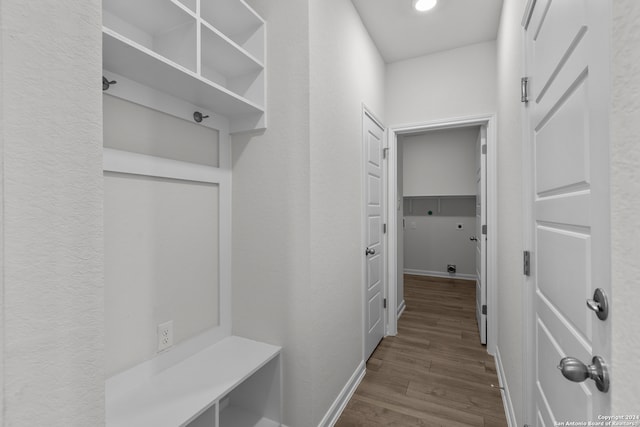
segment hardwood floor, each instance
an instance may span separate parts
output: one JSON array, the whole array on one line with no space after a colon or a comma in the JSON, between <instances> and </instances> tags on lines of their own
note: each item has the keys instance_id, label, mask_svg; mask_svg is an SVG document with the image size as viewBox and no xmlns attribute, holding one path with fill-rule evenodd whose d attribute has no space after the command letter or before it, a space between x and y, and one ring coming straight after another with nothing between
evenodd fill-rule
<instances>
[{"instance_id":1,"label":"hardwood floor","mask_svg":"<svg viewBox=\"0 0 640 427\"><path fill-rule=\"evenodd\" d=\"M500 427L507 426L500 391L490 386L498 383L494 360L480 343L475 315L475 282L470 281L405 275L405 299L407 308L399 320L397 336L384 338L367 363L367 373L336 424L336 427L361 426L483 426Z\"/></svg>"}]
</instances>

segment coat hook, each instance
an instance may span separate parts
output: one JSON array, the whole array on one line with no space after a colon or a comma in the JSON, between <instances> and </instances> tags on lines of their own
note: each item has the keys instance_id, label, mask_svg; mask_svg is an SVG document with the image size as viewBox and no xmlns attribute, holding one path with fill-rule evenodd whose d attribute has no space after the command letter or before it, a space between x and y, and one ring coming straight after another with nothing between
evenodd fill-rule
<instances>
[{"instance_id":1,"label":"coat hook","mask_svg":"<svg viewBox=\"0 0 640 427\"><path fill-rule=\"evenodd\" d=\"M193 116L194 120L198 123L202 122L202 120L209 117L209 115L204 115L200 112L199 111L195 111L193 114Z\"/></svg>"},{"instance_id":2,"label":"coat hook","mask_svg":"<svg viewBox=\"0 0 640 427\"><path fill-rule=\"evenodd\" d=\"M112 81L110 81L105 77L103 75L102 80L102 87L103 91L108 90L110 86L110 85L115 84L118 82L114 80Z\"/></svg>"}]
</instances>

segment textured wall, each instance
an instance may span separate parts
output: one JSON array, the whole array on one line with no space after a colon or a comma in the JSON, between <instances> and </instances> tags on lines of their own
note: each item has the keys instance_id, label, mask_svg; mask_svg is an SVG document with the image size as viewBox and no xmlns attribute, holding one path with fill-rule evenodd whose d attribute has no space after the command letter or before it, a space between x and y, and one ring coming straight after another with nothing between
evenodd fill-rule
<instances>
[{"instance_id":1,"label":"textured wall","mask_svg":"<svg viewBox=\"0 0 640 427\"><path fill-rule=\"evenodd\" d=\"M612 415L639 414L638 399L640 392L640 375L636 366L640 356L640 324L638 320L638 304L640 300L640 264L637 257L640 252L640 223L637 216L640 211L640 121L640 83L638 78L640 68L640 3L635 0L613 0L612 62L611 159L611 192L613 309L612 313L613 335L612 361L614 380L612 387Z\"/></svg>"},{"instance_id":2,"label":"textured wall","mask_svg":"<svg viewBox=\"0 0 640 427\"><path fill-rule=\"evenodd\" d=\"M311 148L310 152L311 246L311 272L313 323L312 361L313 377L313 425L317 425L362 360L363 257L362 234L362 183L363 179L362 118L362 106L363 102L382 120L384 111L384 64L350 0L310 1L310 28Z\"/></svg>"},{"instance_id":3,"label":"textured wall","mask_svg":"<svg viewBox=\"0 0 640 427\"><path fill-rule=\"evenodd\" d=\"M284 345L284 423L291 426L304 427L318 424L362 360L361 191L361 131L362 101L379 114L383 113L384 64L364 29L354 8L348 0L334 0L325 2L271 1L254 0L250 2L268 22L268 130L258 135L235 135L233 146L233 333Z\"/></svg>"},{"instance_id":4,"label":"textured wall","mask_svg":"<svg viewBox=\"0 0 640 427\"><path fill-rule=\"evenodd\" d=\"M439 119L491 113L496 112L496 42L486 42L452 50L388 64L386 78L386 99L385 116L387 125L399 125Z\"/></svg>"},{"instance_id":5,"label":"textured wall","mask_svg":"<svg viewBox=\"0 0 640 427\"><path fill-rule=\"evenodd\" d=\"M1 383L3 391L2 426L99 426L104 424L103 324L102 163L101 50L101 3L96 0L23 1L19 0L1 0L0 5L2 60L0 68L1 116L3 265L1 301L2 359Z\"/></svg>"},{"instance_id":6,"label":"textured wall","mask_svg":"<svg viewBox=\"0 0 640 427\"><path fill-rule=\"evenodd\" d=\"M400 137L403 154L403 196L456 195L476 195L476 145L478 137L479 126L444 130ZM457 274L475 275L475 244L468 239L475 234L475 217L430 216L423 210L414 212L404 212L406 224L403 234L404 269L438 273L447 275L447 264L457 265ZM464 229L457 230L457 223L464 223ZM465 215L459 212L454 215Z\"/></svg>"},{"instance_id":7,"label":"textured wall","mask_svg":"<svg viewBox=\"0 0 640 427\"><path fill-rule=\"evenodd\" d=\"M254 0L249 2L268 23L267 40L268 129L258 135L233 135L233 230L232 311L233 333L239 335L283 346L284 424L291 426L310 426L311 393L309 333L312 329L308 304L310 236L309 223L309 88L308 1L286 1Z\"/></svg>"},{"instance_id":8,"label":"textured wall","mask_svg":"<svg viewBox=\"0 0 640 427\"><path fill-rule=\"evenodd\" d=\"M523 379L523 367L522 352L523 346L522 291L523 277L521 267L523 242L522 155L522 106L520 102L519 83L522 73L523 57L521 20L526 0L504 0L501 21L497 42L498 50L498 69L497 73L498 89L498 224L498 313L499 331L497 343L497 350L500 354L512 403L517 420L517 425L524 424Z\"/></svg>"},{"instance_id":9,"label":"textured wall","mask_svg":"<svg viewBox=\"0 0 640 427\"><path fill-rule=\"evenodd\" d=\"M417 135L409 135L402 137L403 153L403 172L404 186L403 193L405 197L414 196L437 195L476 195L476 146L479 130L479 126L471 127L433 131Z\"/></svg>"},{"instance_id":10,"label":"textured wall","mask_svg":"<svg viewBox=\"0 0 640 427\"><path fill-rule=\"evenodd\" d=\"M158 351L158 325L168 321L173 321L173 345L178 345L219 324L219 185L130 174L104 173L105 343L105 374L110 377L155 357Z\"/></svg>"},{"instance_id":11,"label":"textured wall","mask_svg":"<svg viewBox=\"0 0 640 427\"><path fill-rule=\"evenodd\" d=\"M438 273L448 277L447 264L455 264L457 268L457 275L476 275L476 244L468 238L475 235L476 217L444 216L422 216L405 216L406 224L404 232L404 269L426 272ZM462 230L457 228L458 223L464 225Z\"/></svg>"}]
</instances>

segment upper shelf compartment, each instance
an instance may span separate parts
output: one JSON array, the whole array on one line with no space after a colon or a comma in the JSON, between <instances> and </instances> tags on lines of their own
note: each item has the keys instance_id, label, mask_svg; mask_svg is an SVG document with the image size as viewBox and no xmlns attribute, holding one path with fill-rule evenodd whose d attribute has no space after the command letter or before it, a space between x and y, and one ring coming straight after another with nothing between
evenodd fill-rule
<instances>
[{"instance_id":1,"label":"upper shelf compartment","mask_svg":"<svg viewBox=\"0 0 640 427\"><path fill-rule=\"evenodd\" d=\"M264 22L241 0L201 0L200 5L201 12L206 13L210 20L198 16L196 0L103 0L103 68L147 86L185 100L228 118L232 132L265 128L264 39ZM221 23L224 31L212 24L209 20Z\"/></svg>"},{"instance_id":2,"label":"upper shelf compartment","mask_svg":"<svg viewBox=\"0 0 640 427\"><path fill-rule=\"evenodd\" d=\"M201 0L201 18L216 28L252 55L259 61L264 62L264 50L265 34L264 21L242 0Z\"/></svg>"},{"instance_id":3,"label":"upper shelf compartment","mask_svg":"<svg viewBox=\"0 0 640 427\"><path fill-rule=\"evenodd\" d=\"M136 44L140 45L193 72L197 71L197 26L196 18L172 2L163 0L159 1L147 0L138 1L122 0L104 0L103 22L104 26L113 32L121 35L123 40L127 39Z\"/></svg>"}]
</instances>

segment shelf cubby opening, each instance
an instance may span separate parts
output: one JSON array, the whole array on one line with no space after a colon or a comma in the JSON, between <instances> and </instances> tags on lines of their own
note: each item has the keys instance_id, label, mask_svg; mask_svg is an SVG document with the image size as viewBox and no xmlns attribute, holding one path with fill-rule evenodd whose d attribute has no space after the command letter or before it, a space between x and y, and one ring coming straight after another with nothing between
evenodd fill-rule
<instances>
[{"instance_id":1,"label":"shelf cubby opening","mask_svg":"<svg viewBox=\"0 0 640 427\"><path fill-rule=\"evenodd\" d=\"M107 28L130 40L134 43L144 47L173 62L191 71L195 71L197 59L196 46L197 30L196 19L177 5L167 0L156 1L150 0L129 1L123 0L104 0L103 25Z\"/></svg>"},{"instance_id":2,"label":"shelf cubby opening","mask_svg":"<svg viewBox=\"0 0 640 427\"><path fill-rule=\"evenodd\" d=\"M235 0L220 0L213 2L202 2L200 13L202 19L214 27L259 60L263 62L264 40L264 22L243 2Z\"/></svg>"},{"instance_id":3,"label":"shelf cubby opening","mask_svg":"<svg viewBox=\"0 0 640 427\"><path fill-rule=\"evenodd\" d=\"M207 25L202 24L202 34L201 75L206 79L227 89L259 105L264 105L264 67L252 57L246 54L218 32Z\"/></svg>"},{"instance_id":4,"label":"shelf cubby opening","mask_svg":"<svg viewBox=\"0 0 640 427\"><path fill-rule=\"evenodd\" d=\"M264 70L258 71L260 72L243 75L228 79L227 86L230 90L259 105L264 106L265 102L264 74Z\"/></svg>"},{"instance_id":5,"label":"shelf cubby opening","mask_svg":"<svg viewBox=\"0 0 640 427\"><path fill-rule=\"evenodd\" d=\"M232 76L243 75L256 72L262 69L263 65L252 56L245 52L232 41L212 27L206 24L202 24L202 63L211 69L215 69L221 74L225 76Z\"/></svg>"},{"instance_id":6,"label":"shelf cubby opening","mask_svg":"<svg viewBox=\"0 0 640 427\"><path fill-rule=\"evenodd\" d=\"M211 427L219 425L216 423L218 411L218 404L216 403L206 410L195 419L188 424L187 423L187 427Z\"/></svg>"},{"instance_id":7,"label":"shelf cubby opening","mask_svg":"<svg viewBox=\"0 0 640 427\"><path fill-rule=\"evenodd\" d=\"M276 427L281 425L278 421L280 417L279 399L280 385L280 364L279 359L275 357L233 390L226 396L220 399L219 408L219 427Z\"/></svg>"}]
</instances>

